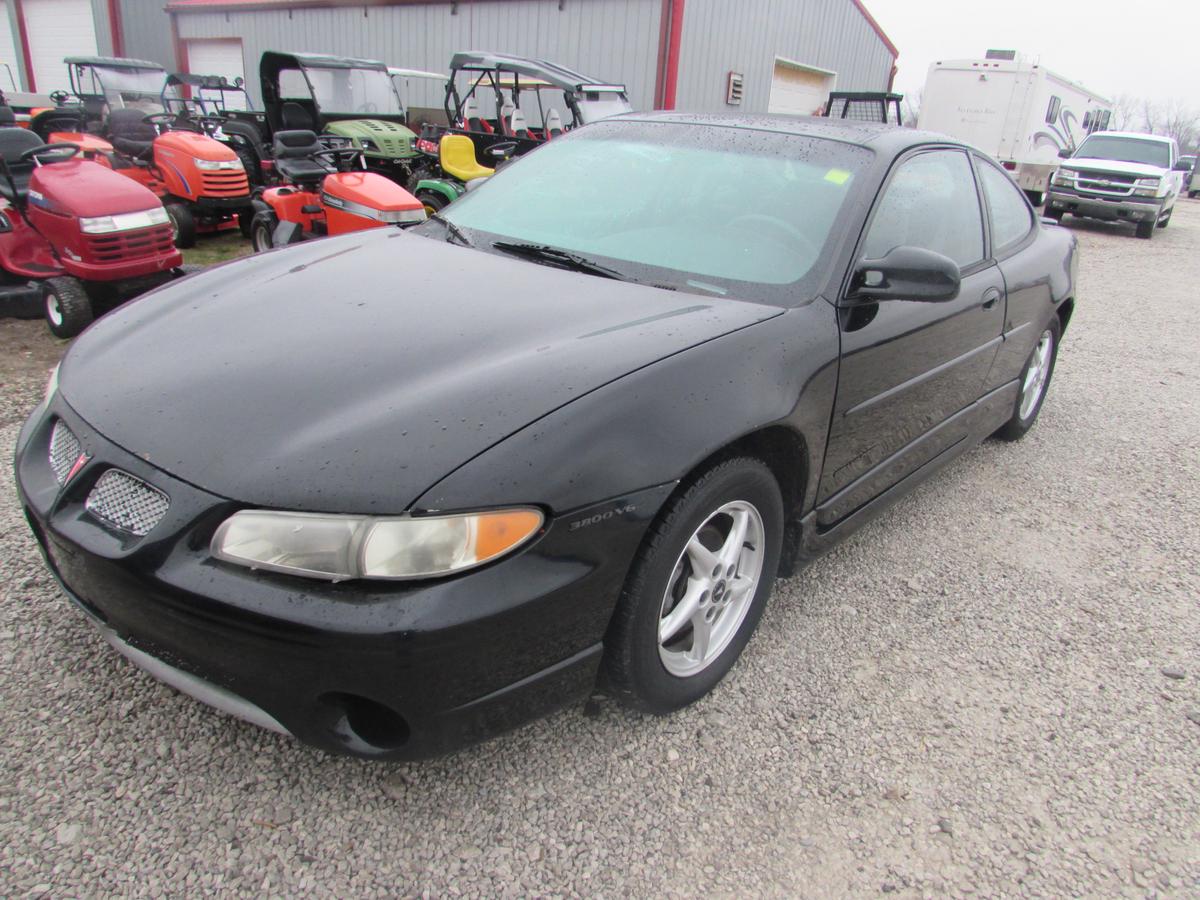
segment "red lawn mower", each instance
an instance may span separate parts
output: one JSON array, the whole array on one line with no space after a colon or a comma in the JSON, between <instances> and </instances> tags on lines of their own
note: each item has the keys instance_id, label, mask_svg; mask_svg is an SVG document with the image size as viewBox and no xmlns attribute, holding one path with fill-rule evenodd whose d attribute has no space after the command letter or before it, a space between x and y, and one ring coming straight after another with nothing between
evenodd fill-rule
<instances>
[{"instance_id":1,"label":"red lawn mower","mask_svg":"<svg viewBox=\"0 0 1200 900\"><path fill-rule=\"evenodd\" d=\"M51 331L62 339L76 335L92 321L97 307L110 304L184 274L181 253L173 246L171 225L162 204L150 190L100 165L78 157L79 147L68 144L45 145L33 132L17 127L1 127L0 132L0 304L19 314L41 306Z\"/></svg>"},{"instance_id":2,"label":"red lawn mower","mask_svg":"<svg viewBox=\"0 0 1200 900\"><path fill-rule=\"evenodd\" d=\"M425 207L413 195L386 177L366 170L362 150L353 146L331 147L321 142L315 132L307 129L275 132L273 151L276 173L286 184L263 190L254 200L255 214L251 228L251 237L256 253L310 239L391 225L415 224L426 219Z\"/></svg>"}]
</instances>

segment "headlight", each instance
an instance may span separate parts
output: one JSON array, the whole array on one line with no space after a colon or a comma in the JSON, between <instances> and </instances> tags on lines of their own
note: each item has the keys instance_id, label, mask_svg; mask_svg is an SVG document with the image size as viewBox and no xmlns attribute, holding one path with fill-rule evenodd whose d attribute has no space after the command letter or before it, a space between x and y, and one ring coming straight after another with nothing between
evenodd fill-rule
<instances>
[{"instance_id":1,"label":"headlight","mask_svg":"<svg viewBox=\"0 0 1200 900\"><path fill-rule=\"evenodd\" d=\"M160 206L153 209L143 211L107 216L80 219L80 227L82 232L86 234L104 234L148 227L168 223L170 219L164 207Z\"/></svg>"},{"instance_id":2,"label":"headlight","mask_svg":"<svg viewBox=\"0 0 1200 900\"><path fill-rule=\"evenodd\" d=\"M44 398L44 402L49 402L56 392L58 387L59 373L60 364L56 364L51 370L45 390Z\"/></svg>"},{"instance_id":3,"label":"headlight","mask_svg":"<svg viewBox=\"0 0 1200 900\"><path fill-rule=\"evenodd\" d=\"M1148 177L1146 178L1139 178L1135 184L1139 187L1146 187L1157 188L1160 184L1161 179L1158 177Z\"/></svg>"},{"instance_id":4,"label":"headlight","mask_svg":"<svg viewBox=\"0 0 1200 900\"><path fill-rule=\"evenodd\" d=\"M1152 198L1158 196L1159 192L1157 188L1135 188L1132 193L1136 196Z\"/></svg>"},{"instance_id":5,"label":"headlight","mask_svg":"<svg viewBox=\"0 0 1200 900\"><path fill-rule=\"evenodd\" d=\"M1068 169L1060 169L1054 173L1052 180L1052 184L1058 186L1071 186L1074 182L1076 172Z\"/></svg>"},{"instance_id":6,"label":"headlight","mask_svg":"<svg viewBox=\"0 0 1200 900\"><path fill-rule=\"evenodd\" d=\"M240 159L235 159L231 160L212 160L196 159L195 162L197 168L203 171L215 171L224 170L239 171L245 169Z\"/></svg>"},{"instance_id":7,"label":"headlight","mask_svg":"<svg viewBox=\"0 0 1200 900\"><path fill-rule=\"evenodd\" d=\"M534 508L518 508L448 516L366 517L252 510L235 513L219 527L210 545L214 557L247 567L335 581L363 578L400 580L436 577L473 568L512 552L536 534L543 524L543 514Z\"/></svg>"},{"instance_id":8,"label":"headlight","mask_svg":"<svg viewBox=\"0 0 1200 900\"><path fill-rule=\"evenodd\" d=\"M366 138L361 138L360 142L362 150L378 151L378 146L372 139Z\"/></svg>"}]
</instances>

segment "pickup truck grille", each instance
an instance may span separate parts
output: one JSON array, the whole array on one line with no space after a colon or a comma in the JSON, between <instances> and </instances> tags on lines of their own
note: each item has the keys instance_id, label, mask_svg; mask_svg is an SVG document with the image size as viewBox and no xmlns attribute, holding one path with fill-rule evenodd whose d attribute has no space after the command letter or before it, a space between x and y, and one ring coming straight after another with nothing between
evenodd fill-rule
<instances>
[{"instance_id":1,"label":"pickup truck grille","mask_svg":"<svg viewBox=\"0 0 1200 900\"><path fill-rule=\"evenodd\" d=\"M1126 196L1130 195L1137 180L1138 176L1119 173L1090 173L1080 172L1077 177L1077 189L1083 192L1095 193L1110 196Z\"/></svg>"}]
</instances>

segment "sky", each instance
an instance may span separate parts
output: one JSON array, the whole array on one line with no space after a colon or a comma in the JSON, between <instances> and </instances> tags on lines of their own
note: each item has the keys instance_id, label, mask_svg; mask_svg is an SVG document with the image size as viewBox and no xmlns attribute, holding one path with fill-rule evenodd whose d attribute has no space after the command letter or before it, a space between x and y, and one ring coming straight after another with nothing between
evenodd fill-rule
<instances>
[{"instance_id":1,"label":"sky","mask_svg":"<svg viewBox=\"0 0 1200 900\"><path fill-rule=\"evenodd\" d=\"M888 0L865 0L865 4L900 51L895 89L906 94L921 90L929 64L940 59L981 58L989 48L1014 50L1108 98L1122 93L1164 104L1173 100L1200 113L1200 4L1193 0L1141 0L1119 3L1108 0Z\"/></svg>"}]
</instances>

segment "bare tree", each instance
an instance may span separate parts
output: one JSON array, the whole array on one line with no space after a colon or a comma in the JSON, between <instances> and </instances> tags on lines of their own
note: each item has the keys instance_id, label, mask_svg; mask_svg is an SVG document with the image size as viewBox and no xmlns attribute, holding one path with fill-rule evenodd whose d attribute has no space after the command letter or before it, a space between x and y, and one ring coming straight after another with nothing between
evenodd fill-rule
<instances>
[{"instance_id":1,"label":"bare tree","mask_svg":"<svg viewBox=\"0 0 1200 900\"><path fill-rule=\"evenodd\" d=\"M1140 103L1136 98L1126 94L1119 94L1112 100L1112 113L1110 127L1114 130L1130 130L1137 127L1135 120Z\"/></svg>"},{"instance_id":2,"label":"bare tree","mask_svg":"<svg viewBox=\"0 0 1200 900\"><path fill-rule=\"evenodd\" d=\"M916 127L922 103L923 93L923 88L916 91L905 94L901 104L902 123L910 127Z\"/></svg>"},{"instance_id":3,"label":"bare tree","mask_svg":"<svg viewBox=\"0 0 1200 900\"><path fill-rule=\"evenodd\" d=\"M1147 99L1121 94L1114 98L1112 104L1112 114L1109 127L1114 130L1140 131L1145 133L1158 134L1175 138L1182 149L1190 149L1200 142L1200 113L1175 99L1159 105Z\"/></svg>"}]
</instances>

